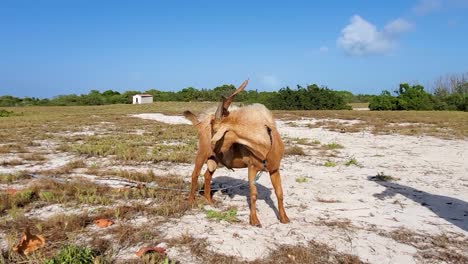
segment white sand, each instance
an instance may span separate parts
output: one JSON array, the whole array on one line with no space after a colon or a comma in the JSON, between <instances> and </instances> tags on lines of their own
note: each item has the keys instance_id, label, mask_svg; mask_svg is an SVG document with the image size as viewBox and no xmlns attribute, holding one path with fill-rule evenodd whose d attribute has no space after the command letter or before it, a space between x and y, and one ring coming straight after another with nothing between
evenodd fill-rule
<instances>
[{"instance_id":1,"label":"white sand","mask_svg":"<svg viewBox=\"0 0 468 264\"><path fill-rule=\"evenodd\" d=\"M339 151L338 157L329 158L321 156L318 150L311 146L303 146L308 156L290 156L283 159L282 174L286 211L291 220L291 224L280 224L272 208L276 208L276 199L268 175L264 174L257 184L259 195L257 206L258 215L263 227L257 228L248 226L249 209L247 201L248 187L231 190L226 194L215 194L215 199L223 200L223 206L237 206L240 223L233 224L208 221L203 214L188 215L166 224L163 229L167 237L176 237L182 234L190 234L199 238L207 238L210 245L210 250L229 255L235 255L247 260L265 257L278 245L304 243L313 240L327 244L341 252L353 254L370 263L417 263L417 249L379 234L379 230L389 231L404 227L419 233L434 235L455 233L466 237L468 233L468 194L468 140L446 140L430 137L419 137L396 135L373 135L367 132L353 133L337 133L318 128L311 129L303 126L308 122L313 123L318 120L300 120L300 126L289 126L290 122L277 121L282 137L316 139L323 144L335 142L345 147ZM213 180L214 185L228 186L243 182L247 179L246 169L233 172L218 169ZM392 183L370 181L369 176L374 176L379 172L400 179ZM353 227L348 230L324 225L322 221L341 221L350 220ZM176 123L177 119L158 114L151 117L158 121ZM344 165L352 156L360 163L361 167ZM339 164L330 168L322 165L329 159ZM297 183L295 177L306 177L309 182ZM319 202L318 198L340 201L336 203ZM171 250L170 255L177 256L177 251Z\"/></svg>"},{"instance_id":2,"label":"white sand","mask_svg":"<svg viewBox=\"0 0 468 264\"><path fill-rule=\"evenodd\" d=\"M141 114L135 114L130 116L151 120L156 120L156 121L165 123L170 124L191 124L190 121L189 121L182 116L170 116L159 113L145 113Z\"/></svg>"}]
</instances>

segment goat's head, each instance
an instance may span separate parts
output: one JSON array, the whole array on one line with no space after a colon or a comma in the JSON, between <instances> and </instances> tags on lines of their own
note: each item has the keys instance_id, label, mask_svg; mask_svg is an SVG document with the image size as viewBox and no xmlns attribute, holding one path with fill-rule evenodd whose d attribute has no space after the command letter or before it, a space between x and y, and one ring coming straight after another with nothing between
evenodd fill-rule
<instances>
[{"instance_id":1,"label":"goat's head","mask_svg":"<svg viewBox=\"0 0 468 264\"><path fill-rule=\"evenodd\" d=\"M217 109L215 113L215 122L219 122L224 117L228 115L229 115L229 113L228 109L232 102L235 96L245 89L248 83L248 80L245 80L235 91L235 92L228 97L227 98L223 97L222 97Z\"/></svg>"},{"instance_id":2,"label":"goat's head","mask_svg":"<svg viewBox=\"0 0 468 264\"><path fill-rule=\"evenodd\" d=\"M203 120L199 120L192 112L186 111L182 114L190 121L191 121L194 126L198 131L199 137L201 136L209 138L211 141L211 136L217 132L219 125L225 117L229 116L229 108L235 96L244 90L247 85L249 80L247 79L229 96L227 98L223 96L220 102L214 115L207 116Z\"/></svg>"}]
</instances>

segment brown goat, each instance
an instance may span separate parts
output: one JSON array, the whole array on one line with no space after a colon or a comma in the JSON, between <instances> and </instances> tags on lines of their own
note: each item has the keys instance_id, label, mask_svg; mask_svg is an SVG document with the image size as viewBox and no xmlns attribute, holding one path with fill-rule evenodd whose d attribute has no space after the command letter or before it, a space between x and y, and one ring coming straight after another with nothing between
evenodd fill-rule
<instances>
[{"instance_id":1,"label":"brown goat","mask_svg":"<svg viewBox=\"0 0 468 264\"><path fill-rule=\"evenodd\" d=\"M248 177L250 193L250 225L261 226L256 213L256 207L257 191L254 180L256 175L259 171L265 170L269 172L271 181L275 191L278 201L279 218L281 223L288 223L289 221L283 206L283 193L279 169L284 150L284 145L278 132L271 113L264 105L256 104L240 108L229 112L228 109L235 95L244 89L248 81L245 81L231 96L223 99L214 115L208 115L200 120L190 111L185 111L184 115L195 127L198 131L198 150L192 175L191 189L188 200L193 203L195 196L197 179L203 165L207 163L207 169L204 174L204 195L207 201L212 203L210 184L213 175L219 163L229 168L248 168Z\"/></svg>"}]
</instances>

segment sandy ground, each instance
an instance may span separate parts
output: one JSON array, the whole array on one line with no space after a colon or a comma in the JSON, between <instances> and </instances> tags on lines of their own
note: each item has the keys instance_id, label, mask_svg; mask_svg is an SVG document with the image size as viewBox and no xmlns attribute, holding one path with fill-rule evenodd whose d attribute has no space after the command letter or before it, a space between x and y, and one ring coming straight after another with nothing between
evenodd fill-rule
<instances>
[{"instance_id":1,"label":"sandy ground","mask_svg":"<svg viewBox=\"0 0 468 264\"><path fill-rule=\"evenodd\" d=\"M281 170L285 200L285 207L291 223L282 225L277 218L276 198L268 175L264 173L256 185L259 193L257 204L258 215L263 227L259 228L249 226L248 186L215 193L214 199L222 202L217 208L206 207L217 211L233 206L237 207L239 223L216 222L206 219L205 214L195 210L179 219L173 219L159 228L166 238L175 238L185 234L200 238L206 238L210 245L209 250L250 260L265 257L281 244L304 244L312 240L326 244L340 252L357 255L361 260L372 263L420 263L420 249L394 240L384 233L402 228L406 228L419 234L431 236L442 234L463 239L468 239L468 147L468 141L396 135L374 135L368 132L350 133L333 132L307 126L324 120L304 119L295 121L276 121L284 140L306 139L326 144L334 142L343 145L342 149L324 152L319 145L299 145L305 150L306 156L288 156L283 159ZM120 165L100 159L114 169L124 169L144 171L152 170L157 174L172 174L187 175L187 181L192 169L192 164L177 164L163 163L134 166ZM47 154L48 162L36 165L21 165L14 167L0 167L0 173L9 173L20 170L34 171L59 167L74 159L72 155L61 153ZM246 183L247 171L243 169L232 171L222 168L217 170L213 179L212 187L225 187ZM92 210L96 208L80 208L69 210L59 205L50 205L29 213L46 218L58 213ZM170 124L190 124L181 116L169 116L161 114L141 114L134 117L149 119ZM186 263L197 263L184 248L168 248L169 257ZM88 177L100 183L120 188L119 181L105 180L76 173L72 176ZM118 252L119 259L135 258L136 248L128 248ZM371 178L379 173L399 179L391 182L376 181ZM360 166L344 164L352 158L356 159ZM324 167L326 161L336 162L336 167ZM135 219L139 223L148 223L153 219ZM41 142L39 149L48 147L47 142ZM0 238L0 247L5 248L5 240ZM307 182L296 182L297 178L305 178ZM349 120L331 120L351 124ZM325 156L333 152L335 156ZM87 162L94 162L91 157Z\"/></svg>"},{"instance_id":2,"label":"sandy ground","mask_svg":"<svg viewBox=\"0 0 468 264\"><path fill-rule=\"evenodd\" d=\"M382 231L391 231L403 227L421 234L435 235L442 234L460 235L465 239L468 234L468 155L468 142L461 140L446 140L430 137L419 137L396 135L373 135L367 132L353 133L332 132L318 128L308 128L306 124L318 121L313 119L304 119L294 123L276 121L283 138L301 138L319 141L323 144L335 142L344 146L334 157L325 157L316 147L303 145L307 156L288 156L282 160L282 176L286 210L292 223L280 224L276 215L276 199L268 175L264 174L257 183L259 198L257 202L258 215L263 227L257 228L248 226L248 188L244 187L215 194L215 199L222 200L223 207L237 206L240 223L214 222L207 220L203 214L190 214L167 224L163 228L167 237L177 237L183 234L190 234L195 237L208 239L210 250L228 255L235 255L247 260L265 257L280 244L298 244L313 240L327 244L341 252L355 254L362 260L372 263L418 263L417 248L398 242L382 234ZM243 169L232 172L221 168L215 174L213 186L230 186L246 181L247 171ZM171 123L181 119L170 116L145 114L144 118ZM370 178L380 172L400 180L390 182L375 181ZM340 228L326 223L341 222L345 223L350 220L350 228ZM350 158L355 158L360 166L344 166ZM328 160L336 162L338 166L332 167L322 166ZM181 251L171 250L170 254L179 259ZM306 177L308 182L296 183L296 177ZM189 174L191 166L179 169Z\"/></svg>"}]
</instances>

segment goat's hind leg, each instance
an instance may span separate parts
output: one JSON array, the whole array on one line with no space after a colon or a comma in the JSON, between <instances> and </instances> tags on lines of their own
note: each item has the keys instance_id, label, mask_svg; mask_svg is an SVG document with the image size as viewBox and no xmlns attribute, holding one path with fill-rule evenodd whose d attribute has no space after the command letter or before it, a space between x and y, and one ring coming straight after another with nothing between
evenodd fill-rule
<instances>
[{"instance_id":1,"label":"goat's hind leg","mask_svg":"<svg viewBox=\"0 0 468 264\"><path fill-rule=\"evenodd\" d=\"M248 168L248 177L250 193L250 224L254 226L261 227L261 224L257 216L256 210L257 190L255 183L255 178L258 171L256 170L254 166L250 165Z\"/></svg>"},{"instance_id":2,"label":"goat's hind leg","mask_svg":"<svg viewBox=\"0 0 468 264\"><path fill-rule=\"evenodd\" d=\"M203 165L206 160L204 157L198 154L195 160L195 164L194 168L192 172L191 179L191 187L188 199L189 203L192 204L195 202L195 194L197 187L197 180L200 173Z\"/></svg>"},{"instance_id":3,"label":"goat's hind leg","mask_svg":"<svg viewBox=\"0 0 468 264\"><path fill-rule=\"evenodd\" d=\"M217 162L212 159L208 159L206 163L207 164L207 168L204 174L204 196L208 203L213 204L213 201L211 195L211 180L214 173L217 167Z\"/></svg>"},{"instance_id":4,"label":"goat's hind leg","mask_svg":"<svg viewBox=\"0 0 468 264\"><path fill-rule=\"evenodd\" d=\"M270 175L271 181L275 191L276 197L277 195L278 204L279 218L281 223L289 223L290 221L286 214L283 203L283 192L280 175L279 170L273 170L275 171L270 171Z\"/></svg>"}]
</instances>

